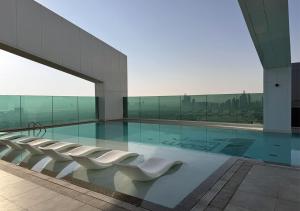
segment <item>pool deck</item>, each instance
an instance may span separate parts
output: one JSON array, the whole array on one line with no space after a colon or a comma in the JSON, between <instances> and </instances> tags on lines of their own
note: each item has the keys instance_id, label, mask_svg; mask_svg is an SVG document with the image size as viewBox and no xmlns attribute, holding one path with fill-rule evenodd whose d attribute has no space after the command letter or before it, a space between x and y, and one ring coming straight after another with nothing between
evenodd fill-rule
<instances>
[{"instance_id":1,"label":"pool deck","mask_svg":"<svg viewBox=\"0 0 300 211\"><path fill-rule=\"evenodd\" d=\"M215 211L225 210L228 211L280 210L300 210L300 169L290 167L275 165L239 158L238 157L235 161L213 185L209 186L205 194L190 196L185 200L187 207L177 207L172 210L178 210L182 211L187 210L198 211L202 210ZM84 188L74 185L67 181L58 179L0 160L0 210L30 210L72 210L77 211L81 210L126 211L167 210L163 208L159 209L146 209ZM197 199L195 204L195 198Z\"/></svg>"}]
</instances>

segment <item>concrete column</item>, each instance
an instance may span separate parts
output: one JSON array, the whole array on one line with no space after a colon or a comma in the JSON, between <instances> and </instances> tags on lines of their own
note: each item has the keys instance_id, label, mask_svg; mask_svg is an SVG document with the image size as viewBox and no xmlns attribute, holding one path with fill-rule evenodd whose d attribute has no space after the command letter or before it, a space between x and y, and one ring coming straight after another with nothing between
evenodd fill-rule
<instances>
[{"instance_id":1,"label":"concrete column","mask_svg":"<svg viewBox=\"0 0 300 211\"><path fill-rule=\"evenodd\" d=\"M97 115L98 113L98 119L101 120L105 120L105 103L104 88L104 84L102 83L95 83L95 95L97 99L96 107L98 112Z\"/></svg>"},{"instance_id":2,"label":"concrete column","mask_svg":"<svg viewBox=\"0 0 300 211\"><path fill-rule=\"evenodd\" d=\"M291 104L292 98L291 100L292 95L291 86L291 66L285 67L264 69L264 131L269 132L274 132L291 133Z\"/></svg>"}]
</instances>

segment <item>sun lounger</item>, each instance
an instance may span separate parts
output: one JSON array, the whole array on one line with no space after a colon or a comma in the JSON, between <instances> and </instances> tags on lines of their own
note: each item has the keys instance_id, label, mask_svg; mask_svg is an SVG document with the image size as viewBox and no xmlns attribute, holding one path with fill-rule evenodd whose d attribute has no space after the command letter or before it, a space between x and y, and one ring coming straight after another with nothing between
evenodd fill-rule
<instances>
[{"instance_id":1,"label":"sun lounger","mask_svg":"<svg viewBox=\"0 0 300 211\"><path fill-rule=\"evenodd\" d=\"M26 143L22 142L18 142L19 145L30 152L30 153L34 155L37 154L43 154L43 153L40 149L39 151L39 147L44 146L48 146L48 145L56 143L57 141L46 139L39 139L29 142Z\"/></svg>"},{"instance_id":2,"label":"sun lounger","mask_svg":"<svg viewBox=\"0 0 300 211\"><path fill-rule=\"evenodd\" d=\"M0 145L6 146L7 144L6 145L5 141L12 140L22 137L24 137L24 135L17 134L13 133L8 133L8 134L1 136L0 137Z\"/></svg>"},{"instance_id":3,"label":"sun lounger","mask_svg":"<svg viewBox=\"0 0 300 211\"><path fill-rule=\"evenodd\" d=\"M8 135L10 133L8 132L0 132L0 136Z\"/></svg>"},{"instance_id":4,"label":"sun lounger","mask_svg":"<svg viewBox=\"0 0 300 211\"><path fill-rule=\"evenodd\" d=\"M71 151L64 152L62 153L54 149L41 149L44 153L45 154L51 157L53 160L58 161L68 161L72 160L72 157L70 156L86 156L96 152L107 151L107 149L101 147L83 146L79 146L79 147L69 150Z\"/></svg>"},{"instance_id":5,"label":"sun lounger","mask_svg":"<svg viewBox=\"0 0 300 211\"><path fill-rule=\"evenodd\" d=\"M26 135L22 135L13 133L12 134L8 134L0 137L0 142L4 140L11 140L23 137Z\"/></svg>"},{"instance_id":6,"label":"sun lounger","mask_svg":"<svg viewBox=\"0 0 300 211\"><path fill-rule=\"evenodd\" d=\"M41 153L39 154L44 154L44 151L51 150L53 150L59 152L72 148L80 146L79 144L66 142L56 142L56 143L46 146L41 146L36 149Z\"/></svg>"},{"instance_id":7,"label":"sun lounger","mask_svg":"<svg viewBox=\"0 0 300 211\"><path fill-rule=\"evenodd\" d=\"M147 181L155 179L165 174L169 169L175 165L183 163L180 161L170 161L165 159L153 157L145 161L141 164L135 165L120 164L116 164L120 170L121 171L128 176L133 180L140 181Z\"/></svg>"},{"instance_id":8,"label":"sun lounger","mask_svg":"<svg viewBox=\"0 0 300 211\"><path fill-rule=\"evenodd\" d=\"M84 156L71 156L74 160L83 166L87 169L100 169L109 167L116 163L117 163L126 159L130 157L137 156L139 155L136 153L123 151L117 150L113 150L108 152L107 152L97 158L91 158Z\"/></svg>"},{"instance_id":9,"label":"sun lounger","mask_svg":"<svg viewBox=\"0 0 300 211\"><path fill-rule=\"evenodd\" d=\"M19 137L21 138L11 139L13 140L7 139L5 139L1 141L4 144L14 149L19 150L23 148L21 144L20 146L20 143L28 143L41 138L37 137Z\"/></svg>"}]
</instances>

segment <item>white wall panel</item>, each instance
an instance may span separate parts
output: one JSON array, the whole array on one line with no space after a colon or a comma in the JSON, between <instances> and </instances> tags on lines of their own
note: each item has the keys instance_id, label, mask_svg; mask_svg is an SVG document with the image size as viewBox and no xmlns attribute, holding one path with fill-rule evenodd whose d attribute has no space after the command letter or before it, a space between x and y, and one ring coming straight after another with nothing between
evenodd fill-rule
<instances>
[{"instance_id":1,"label":"white wall panel","mask_svg":"<svg viewBox=\"0 0 300 211\"><path fill-rule=\"evenodd\" d=\"M44 19L43 14L43 10L40 5L31 0L18 0L17 3L17 45L20 49L32 54L41 55L42 49L42 37L43 21Z\"/></svg>"},{"instance_id":2,"label":"white wall panel","mask_svg":"<svg viewBox=\"0 0 300 211\"><path fill-rule=\"evenodd\" d=\"M62 36L61 38L63 42L62 41L62 46L61 46L63 54L62 55L62 65L74 70L80 70L81 68L81 63L80 65L81 57L81 52L80 33L80 29L74 26L67 21L63 20L62 23Z\"/></svg>"},{"instance_id":3,"label":"white wall panel","mask_svg":"<svg viewBox=\"0 0 300 211\"><path fill-rule=\"evenodd\" d=\"M43 56L49 60L53 62L61 65L62 63L62 52L63 54L61 47L63 45L62 34L62 27L63 29L62 23L60 18L55 17L55 15L50 11L44 10L44 15L45 19L43 26L43 43L42 48Z\"/></svg>"},{"instance_id":4,"label":"white wall panel","mask_svg":"<svg viewBox=\"0 0 300 211\"><path fill-rule=\"evenodd\" d=\"M0 43L3 49L11 51L13 53L27 57L34 60L61 70L90 80L97 83L102 82L101 89L96 89L96 96L104 97L105 119L117 119L122 118L123 108L122 101L122 97L127 95L127 57L123 54L102 41L91 35L33 0L0 0Z\"/></svg>"},{"instance_id":5,"label":"white wall panel","mask_svg":"<svg viewBox=\"0 0 300 211\"><path fill-rule=\"evenodd\" d=\"M105 116L106 120L121 119L123 114L123 109L120 109L120 105L124 104L123 103L123 94L122 92L112 91L105 91Z\"/></svg>"},{"instance_id":6,"label":"white wall panel","mask_svg":"<svg viewBox=\"0 0 300 211\"><path fill-rule=\"evenodd\" d=\"M0 29L6 29L4 30L0 30L0 42L2 42L6 44L15 46L16 44L16 0L1 0L0 7Z\"/></svg>"}]
</instances>

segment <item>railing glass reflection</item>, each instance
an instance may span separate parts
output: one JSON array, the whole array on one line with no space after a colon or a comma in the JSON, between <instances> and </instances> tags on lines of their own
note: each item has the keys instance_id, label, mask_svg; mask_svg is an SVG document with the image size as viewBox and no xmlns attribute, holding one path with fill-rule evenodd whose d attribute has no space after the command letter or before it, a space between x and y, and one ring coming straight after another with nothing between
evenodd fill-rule
<instances>
[{"instance_id":1,"label":"railing glass reflection","mask_svg":"<svg viewBox=\"0 0 300 211\"><path fill-rule=\"evenodd\" d=\"M239 123L263 123L263 93L243 93L241 94L228 94L206 95L195 95L173 96L162 96L140 97L127 97L123 99L124 117L132 119L158 119L181 120L204 121Z\"/></svg>"},{"instance_id":2,"label":"railing glass reflection","mask_svg":"<svg viewBox=\"0 0 300 211\"><path fill-rule=\"evenodd\" d=\"M97 120L96 105L96 97L84 97L62 96L0 96L0 129L26 128L30 122L39 122L43 126L47 126L82 122L91 121Z\"/></svg>"}]
</instances>

